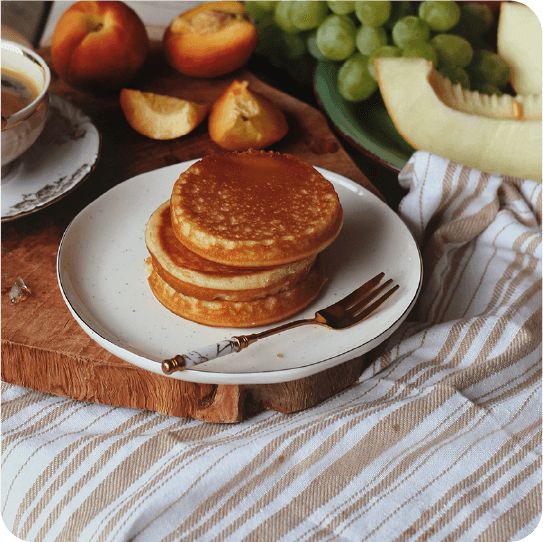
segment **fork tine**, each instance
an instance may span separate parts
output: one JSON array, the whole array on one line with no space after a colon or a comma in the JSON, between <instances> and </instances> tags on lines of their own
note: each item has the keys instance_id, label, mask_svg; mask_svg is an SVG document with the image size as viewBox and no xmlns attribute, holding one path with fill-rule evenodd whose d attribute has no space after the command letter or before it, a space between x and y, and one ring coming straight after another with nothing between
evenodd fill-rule
<instances>
[{"instance_id":1,"label":"fork tine","mask_svg":"<svg viewBox=\"0 0 543 542\"><path fill-rule=\"evenodd\" d=\"M354 304L348 308L348 312L354 315L366 306L382 292L394 281L392 279L388 279L388 280L378 287L368 293L364 296L354 301Z\"/></svg>"},{"instance_id":2,"label":"fork tine","mask_svg":"<svg viewBox=\"0 0 543 542\"><path fill-rule=\"evenodd\" d=\"M396 285L388 291L373 303L367 307L357 314L353 311L353 316L355 320L355 323L357 323L369 316L372 313L388 299L394 292L398 290L399 286L400 285ZM363 302L359 303L359 307L358 310L365 306L366 299L364 299Z\"/></svg>"},{"instance_id":3,"label":"fork tine","mask_svg":"<svg viewBox=\"0 0 543 542\"><path fill-rule=\"evenodd\" d=\"M382 272L377 275L365 283L360 287L352 292L344 298L331 306L333 307L339 305L342 307L346 307L353 303L357 302L359 298L374 288L381 281L385 274L386 273Z\"/></svg>"}]
</instances>

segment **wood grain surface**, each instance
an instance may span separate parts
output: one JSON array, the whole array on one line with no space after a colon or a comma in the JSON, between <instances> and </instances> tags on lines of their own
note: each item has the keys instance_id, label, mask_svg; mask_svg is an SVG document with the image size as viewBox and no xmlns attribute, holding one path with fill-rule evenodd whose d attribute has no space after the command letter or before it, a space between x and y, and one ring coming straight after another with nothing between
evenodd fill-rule
<instances>
[{"instance_id":1,"label":"wood grain surface","mask_svg":"<svg viewBox=\"0 0 543 542\"><path fill-rule=\"evenodd\" d=\"M4 381L66 397L105 404L150 410L171 415L213 422L237 422L268 408L283 412L293 412L313 406L356 381L364 366L363 358L358 358L308 378L275 385L226 385L194 384L145 371L127 363L109 353L92 340L79 326L64 303L57 283L56 268L57 250L64 231L77 213L110 188L136 175L162 167L222 151L208 136L206 120L188 136L169 141L154 141L135 132L128 124L119 105L118 95L91 95L68 86L53 73L51 92L69 100L90 116L102 136L101 155L96 168L82 185L59 201L37 212L2 225L2 377ZM233 79L249 81L251 88L271 98L285 113L289 126L289 134L269 150L291 153L311 164L342 174L375 193L379 194L347 154L329 128L326 118L316 109L264 83L243 68L225 77L210 80L187 78L171 69L164 60L160 47L155 46L145 65L130 87L212 104ZM8 293L18 277L22 277L32 293L24 301L12 305ZM49 49L39 51L51 66Z\"/></svg>"}]
</instances>

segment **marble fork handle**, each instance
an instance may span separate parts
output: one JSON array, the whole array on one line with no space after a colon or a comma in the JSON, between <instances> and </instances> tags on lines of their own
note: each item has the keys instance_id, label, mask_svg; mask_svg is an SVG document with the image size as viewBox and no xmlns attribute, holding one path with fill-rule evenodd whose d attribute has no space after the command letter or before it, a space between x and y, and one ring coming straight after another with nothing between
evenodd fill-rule
<instances>
[{"instance_id":1,"label":"marble fork handle","mask_svg":"<svg viewBox=\"0 0 543 542\"><path fill-rule=\"evenodd\" d=\"M268 337L292 328L307 324L323 324L318 318L312 319L302 319L288 322L284 324L254 334L237 336L231 338L209 346L181 355L177 355L173 358L167 359L162 362L162 370L165 374L169 375L176 371L181 371L205 362L240 351L260 339Z\"/></svg>"},{"instance_id":2,"label":"marble fork handle","mask_svg":"<svg viewBox=\"0 0 543 542\"><path fill-rule=\"evenodd\" d=\"M162 361L162 369L164 373L169 375L176 371L181 371L202 363L233 353L238 352L256 340L251 340L251 336L243 336L239 337L234 337L228 340L224 340L216 344L201 348L197 351L193 351L182 355L177 355L170 359Z\"/></svg>"}]
</instances>

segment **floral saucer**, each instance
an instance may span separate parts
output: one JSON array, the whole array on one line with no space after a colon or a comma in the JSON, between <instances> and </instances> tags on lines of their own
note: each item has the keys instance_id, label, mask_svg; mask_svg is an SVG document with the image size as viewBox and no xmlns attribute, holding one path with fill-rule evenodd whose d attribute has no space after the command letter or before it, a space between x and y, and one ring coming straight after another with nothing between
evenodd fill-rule
<instances>
[{"instance_id":1,"label":"floral saucer","mask_svg":"<svg viewBox=\"0 0 543 542\"><path fill-rule=\"evenodd\" d=\"M37 211L59 200L73 190L89 176L98 162L101 146L101 135L89 117L68 101L55 94L50 94L50 106L46 126L36 142L20 157L1 170L1 221L5 222L13 220Z\"/></svg>"}]
</instances>

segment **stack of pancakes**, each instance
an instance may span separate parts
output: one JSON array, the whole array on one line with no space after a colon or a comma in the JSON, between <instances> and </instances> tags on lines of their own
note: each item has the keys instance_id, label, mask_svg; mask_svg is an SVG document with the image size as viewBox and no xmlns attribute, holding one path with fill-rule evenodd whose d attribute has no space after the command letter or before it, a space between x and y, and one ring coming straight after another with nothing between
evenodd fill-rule
<instances>
[{"instance_id":1,"label":"stack of pancakes","mask_svg":"<svg viewBox=\"0 0 543 542\"><path fill-rule=\"evenodd\" d=\"M148 281L154 295L169 310L187 319L206 325L224 327L254 327L282 320L303 309L318 295L326 280L318 255L337 237L342 226L343 212L333 185L311 166L290 155L260 151L212 154L195 163L182 174L174 185L170 200L162 204L152 215L147 223L145 238L150 257L145 262L149 274Z\"/></svg>"}]
</instances>

